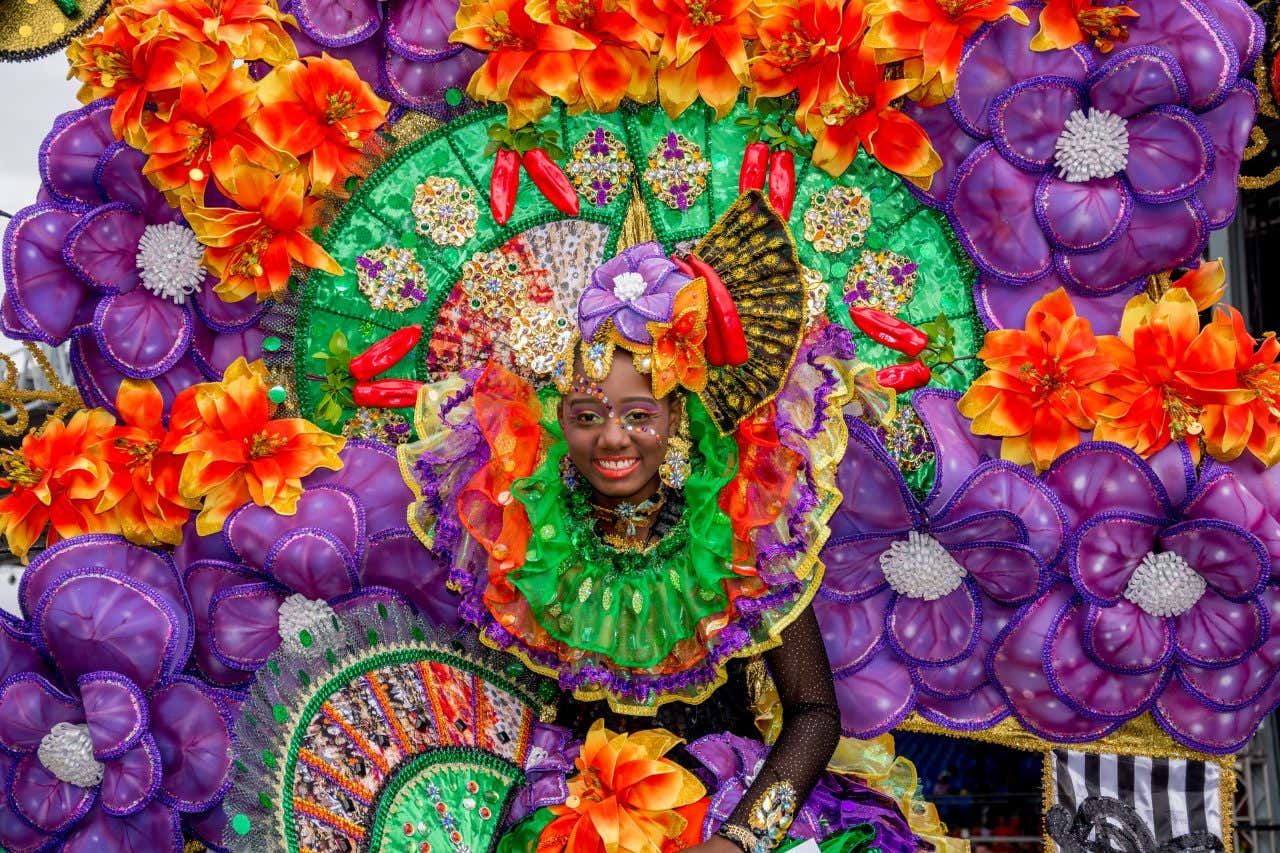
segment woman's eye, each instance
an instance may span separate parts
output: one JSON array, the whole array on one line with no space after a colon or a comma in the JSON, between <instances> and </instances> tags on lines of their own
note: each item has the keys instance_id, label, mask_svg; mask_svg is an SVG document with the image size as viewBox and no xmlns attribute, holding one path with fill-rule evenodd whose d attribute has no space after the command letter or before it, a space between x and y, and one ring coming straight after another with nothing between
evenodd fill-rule
<instances>
[{"instance_id":1,"label":"woman's eye","mask_svg":"<svg viewBox=\"0 0 1280 853\"><path fill-rule=\"evenodd\" d=\"M647 424L656 417L653 413L642 411L634 411L626 414L625 419L628 424L633 425L640 425Z\"/></svg>"},{"instance_id":2,"label":"woman's eye","mask_svg":"<svg viewBox=\"0 0 1280 853\"><path fill-rule=\"evenodd\" d=\"M598 413L588 412L583 412L575 415L575 421L578 425L585 426L589 426L599 424L602 420Z\"/></svg>"}]
</instances>

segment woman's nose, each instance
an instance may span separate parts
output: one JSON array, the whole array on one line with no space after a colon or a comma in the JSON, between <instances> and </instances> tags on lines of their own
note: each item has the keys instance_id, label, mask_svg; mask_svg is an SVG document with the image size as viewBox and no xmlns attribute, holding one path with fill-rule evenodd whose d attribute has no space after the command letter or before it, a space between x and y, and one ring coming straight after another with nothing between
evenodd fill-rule
<instances>
[{"instance_id":1,"label":"woman's nose","mask_svg":"<svg viewBox=\"0 0 1280 853\"><path fill-rule=\"evenodd\" d=\"M605 424L599 443L602 448L615 449L626 447L630 440L630 435L617 418L609 418Z\"/></svg>"}]
</instances>

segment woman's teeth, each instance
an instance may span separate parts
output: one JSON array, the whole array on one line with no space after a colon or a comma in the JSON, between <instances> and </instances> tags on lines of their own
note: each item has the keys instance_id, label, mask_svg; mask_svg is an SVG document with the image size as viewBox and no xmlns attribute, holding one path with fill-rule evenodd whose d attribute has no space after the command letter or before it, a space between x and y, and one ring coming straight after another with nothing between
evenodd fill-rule
<instances>
[{"instance_id":1,"label":"woman's teeth","mask_svg":"<svg viewBox=\"0 0 1280 853\"><path fill-rule=\"evenodd\" d=\"M596 460L597 466L609 470L624 470L631 467L636 464L639 460L635 458L627 459L606 459Z\"/></svg>"}]
</instances>

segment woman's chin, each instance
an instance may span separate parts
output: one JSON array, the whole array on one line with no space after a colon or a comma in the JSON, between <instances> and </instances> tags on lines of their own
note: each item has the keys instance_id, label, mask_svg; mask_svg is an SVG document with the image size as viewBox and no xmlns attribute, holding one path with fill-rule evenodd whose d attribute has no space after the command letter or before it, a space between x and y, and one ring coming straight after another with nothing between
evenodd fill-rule
<instances>
[{"instance_id":1,"label":"woman's chin","mask_svg":"<svg viewBox=\"0 0 1280 853\"><path fill-rule=\"evenodd\" d=\"M614 499L626 499L631 498L641 493L652 482L653 476L642 471L635 471L622 478L609 477L599 472L593 472L587 479L594 491L601 496Z\"/></svg>"}]
</instances>

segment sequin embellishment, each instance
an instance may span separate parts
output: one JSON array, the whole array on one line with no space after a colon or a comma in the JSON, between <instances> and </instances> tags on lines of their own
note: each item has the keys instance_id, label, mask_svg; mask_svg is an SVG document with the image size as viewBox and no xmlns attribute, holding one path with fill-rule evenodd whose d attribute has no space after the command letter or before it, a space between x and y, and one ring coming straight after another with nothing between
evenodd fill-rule
<instances>
[{"instance_id":1,"label":"sequin embellishment","mask_svg":"<svg viewBox=\"0 0 1280 853\"><path fill-rule=\"evenodd\" d=\"M391 445L398 445L408 442L411 429L406 419L398 413L383 409L361 407L343 426L342 433L344 437L366 440L372 440Z\"/></svg>"},{"instance_id":2,"label":"sequin embellishment","mask_svg":"<svg viewBox=\"0 0 1280 853\"><path fill-rule=\"evenodd\" d=\"M887 250L875 252L864 250L846 278L844 285L846 300L850 305L873 308L895 315L912 300L917 279L918 265L909 258Z\"/></svg>"},{"instance_id":3,"label":"sequin embellishment","mask_svg":"<svg viewBox=\"0 0 1280 853\"><path fill-rule=\"evenodd\" d=\"M788 782L777 782L769 787L756 801L751 809L748 820L750 828L760 839L756 849L757 853L763 853L774 848L784 839L797 811L797 795L794 786Z\"/></svg>"},{"instance_id":4,"label":"sequin embellishment","mask_svg":"<svg viewBox=\"0 0 1280 853\"><path fill-rule=\"evenodd\" d=\"M568 319L550 307L544 306L527 310L512 317L510 324L509 344L513 352L515 364L543 377L551 375L559 364L563 364L568 356L567 352L575 337L575 331Z\"/></svg>"},{"instance_id":5,"label":"sequin embellishment","mask_svg":"<svg viewBox=\"0 0 1280 853\"><path fill-rule=\"evenodd\" d=\"M921 419L913 407L900 402L896 414L890 422L877 430L886 449L894 461L903 472L916 471L933 461L935 457L933 445Z\"/></svg>"},{"instance_id":6,"label":"sequin embellishment","mask_svg":"<svg viewBox=\"0 0 1280 853\"><path fill-rule=\"evenodd\" d=\"M431 176L416 188L411 209L415 219L417 233L430 239L438 245L461 246L475 236L479 212L474 202L474 195L471 189L462 187L456 179Z\"/></svg>"},{"instance_id":7,"label":"sequin embellishment","mask_svg":"<svg viewBox=\"0 0 1280 853\"><path fill-rule=\"evenodd\" d=\"M643 177L656 197L671 208L684 211L705 191L711 164L703 156L701 148L680 134L670 131L648 156L648 164Z\"/></svg>"},{"instance_id":8,"label":"sequin embellishment","mask_svg":"<svg viewBox=\"0 0 1280 853\"><path fill-rule=\"evenodd\" d=\"M612 133L598 126L576 143L572 151L566 170L578 193L590 203L598 207L607 206L627 189L634 168L628 158L625 145Z\"/></svg>"},{"instance_id":9,"label":"sequin embellishment","mask_svg":"<svg viewBox=\"0 0 1280 853\"><path fill-rule=\"evenodd\" d=\"M858 187L835 186L824 192L814 192L810 197L810 204L803 217L804 228L803 235L817 251L836 254L862 246L871 225L870 201Z\"/></svg>"},{"instance_id":10,"label":"sequin embellishment","mask_svg":"<svg viewBox=\"0 0 1280 853\"><path fill-rule=\"evenodd\" d=\"M428 284L424 269L416 260L412 249L383 246L364 252L356 258L356 272L359 289L367 298L372 309L401 313L416 307L427 297Z\"/></svg>"}]
</instances>

